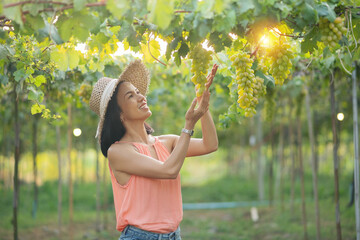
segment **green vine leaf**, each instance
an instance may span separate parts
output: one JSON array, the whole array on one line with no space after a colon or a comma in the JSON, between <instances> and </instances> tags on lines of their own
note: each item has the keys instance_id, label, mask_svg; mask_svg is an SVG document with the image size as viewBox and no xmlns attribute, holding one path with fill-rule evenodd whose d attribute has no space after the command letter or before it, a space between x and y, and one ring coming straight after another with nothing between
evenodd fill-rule
<instances>
[{"instance_id":1,"label":"green vine leaf","mask_svg":"<svg viewBox=\"0 0 360 240\"><path fill-rule=\"evenodd\" d=\"M35 86L39 87L43 84L46 83L46 78L42 75L37 75L39 76L35 77L34 82Z\"/></svg>"},{"instance_id":2,"label":"green vine leaf","mask_svg":"<svg viewBox=\"0 0 360 240\"><path fill-rule=\"evenodd\" d=\"M34 4L27 4L22 6L22 10L25 11L29 11L30 14L34 17L39 16L39 12L45 8L44 4L38 3Z\"/></svg>"},{"instance_id":3,"label":"green vine leaf","mask_svg":"<svg viewBox=\"0 0 360 240\"><path fill-rule=\"evenodd\" d=\"M41 29L45 27L45 24L43 18L39 15L36 16L28 15L27 14L26 19L27 23L31 26L32 29L37 30Z\"/></svg>"},{"instance_id":4,"label":"green vine leaf","mask_svg":"<svg viewBox=\"0 0 360 240\"><path fill-rule=\"evenodd\" d=\"M119 19L123 17L124 13L126 13L127 10L128 12L129 6L129 1L127 0L108 0L107 2L106 9L110 11L112 15Z\"/></svg>"},{"instance_id":5,"label":"green vine leaf","mask_svg":"<svg viewBox=\"0 0 360 240\"><path fill-rule=\"evenodd\" d=\"M92 29L96 27L96 22L92 16L91 15L83 14L75 13L77 14L74 14L69 17L64 17L58 21L57 25L61 36L62 40L67 41L69 40L71 36L73 36L80 40L81 42L85 42L89 36Z\"/></svg>"},{"instance_id":6,"label":"green vine leaf","mask_svg":"<svg viewBox=\"0 0 360 240\"><path fill-rule=\"evenodd\" d=\"M50 54L50 59L58 66L59 70L64 71L75 68L79 64L79 60L80 60L78 52L74 49L70 48L71 49L66 49L62 47L59 48L55 50L53 50Z\"/></svg>"},{"instance_id":7,"label":"green vine leaf","mask_svg":"<svg viewBox=\"0 0 360 240\"><path fill-rule=\"evenodd\" d=\"M235 26L236 22L236 14L234 10L232 9L231 9L223 14L219 15L214 18L214 29L219 32L230 32L233 27Z\"/></svg>"},{"instance_id":8,"label":"green vine leaf","mask_svg":"<svg viewBox=\"0 0 360 240\"><path fill-rule=\"evenodd\" d=\"M28 90L29 90L28 97L29 100L37 102L42 102L44 98L44 93L42 91L38 91L33 88L34 87L29 87ZM34 111L36 111L35 109Z\"/></svg>"},{"instance_id":9,"label":"green vine leaf","mask_svg":"<svg viewBox=\"0 0 360 240\"><path fill-rule=\"evenodd\" d=\"M42 113L43 110L45 110L45 105L39 104L35 103L37 104L33 104L31 107L31 114L34 115L40 113Z\"/></svg>"},{"instance_id":10,"label":"green vine leaf","mask_svg":"<svg viewBox=\"0 0 360 240\"><path fill-rule=\"evenodd\" d=\"M74 10L76 11L80 11L84 8L86 4L86 0L74 0Z\"/></svg>"},{"instance_id":11,"label":"green vine leaf","mask_svg":"<svg viewBox=\"0 0 360 240\"><path fill-rule=\"evenodd\" d=\"M317 26L311 29L311 30L307 35L306 33L305 37L301 43L301 52L304 54L308 52L312 53L314 49L318 49L317 43L320 39L320 33Z\"/></svg>"},{"instance_id":12,"label":"green vine leaf","mask_svg":"<svg viewBox=\"0 0 360 240\"><path fill-rule=\"evenodd\" d=\"M5 12L4 13L7 18L13 20L22 27L23 25L23 23L21 17L21 6L14 6L16 7L7 8Z\"/></svg>"},{"instance_id":13,"label":"green vine leaf","mask_svg":"<svg viewBox=\"0 0 360 240\"><path fill-rule=\"evenodd\" d=\"M307 25L312 23L316 23L318 20L317 12L316 11L310 4L306 3L305 3L302 8L301 15L305 21Z\"/></svg>"},{"instance_id":14,"label":"green vine leaf","mask_svg":"<svg viewBox=\"0 0 360 240\"><path fill-rule=\"evenodd\" d=\"M14 72L14 78L16 82L20 82L25 80L26 79L28 75L26 74L25 69L21 68L23 69L19 69Z\"/></svg>"},{"instance_id":15,"label":"green vine leaf","mask_svg":"<svg viewBox=\"0 0 360 240\"><path fill-rule=\"evenodd\" d=\"M144 57L144 61L150 63L155 61L155 59L150 55L152 54L155 58L158 58L160 55L160 44L154 39L149 41L149 48L147 43L145 44L141 44L141 50L142 52ZM150 53L151 51L151 54Z\"/></svg>"},{"instance_id":16,"label":"green vine leaf","mask_svg":"<svg viewBox=\"0 0 360 240\"><path fill-rule=\"evenodd\" d=\"M238 14L242 14L247 12L248 11L252 9L255 9L255 5L253 1L254 0L246 0L242 1L239 1L238 4L239 6L238 10Z\"/></svg>"},{"instance_id":17,"label":"green vine leaf","mask_svg":"<svg viewBox=\"0 0 360 240\"><path fill-rule=\"evenodd\" d=\"M150 10L149 18L149 22L150 22L156 25L161 29L166 29L170 24L172 18L174 14L174 0L149 0L147 5L149 12Z\"/></svg>"},{"instance_id":18,"label":"green vine leaf","mask_svg":"<svg viewBox=\"0 0 360 240\"><path fill-rule=\"evenodd\" d=\"M0 59L6 59L9 54L9 52L7 48L3 45L0 45Z\"/></svg>"},{"instance_id":19,"label":"green vine leaf","mask_svg":"<svg viewBox=\"0 0 360 240\"><path fill-rule=\"evenodd\" d=\"M316 6L316 9L319 15L320 16L325 17L331 22L333 22L335 20L336 16L336 14L334 10L334 6L330 6L327 2L322 2L320 5Z\"/></svg>"},{"instance_id":20,"label":"green vine leaf","mask_svg":"<svg viewBox=\"0 0 360 240\"><path fill-rule=\"evenodd\" d=\"M178 51L180 57L181 57L185 58L188 53L190 50L187 43L186 42L182 42L180 47Z\"/></svg>"}]
</instances>

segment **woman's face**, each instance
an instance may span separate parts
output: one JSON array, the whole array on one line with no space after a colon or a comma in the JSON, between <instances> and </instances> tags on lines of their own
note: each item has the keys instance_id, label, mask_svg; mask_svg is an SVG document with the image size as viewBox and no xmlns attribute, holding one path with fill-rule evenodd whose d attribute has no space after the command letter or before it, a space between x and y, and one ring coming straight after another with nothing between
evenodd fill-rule
<instances>
[{"instance_id":1,"label":"woman's face","mask_svg":"<svg viewBox=\"0 0 360 240\"><path fill-rule=\"evenodd\" d=\"M143 96L135 86L128 82L123 82L119 87L117 95L117 102L122 110L121 117L123 121L134 120L146 120L152 114L147 104L146 98Z\"/></svg>"}]
</instances>

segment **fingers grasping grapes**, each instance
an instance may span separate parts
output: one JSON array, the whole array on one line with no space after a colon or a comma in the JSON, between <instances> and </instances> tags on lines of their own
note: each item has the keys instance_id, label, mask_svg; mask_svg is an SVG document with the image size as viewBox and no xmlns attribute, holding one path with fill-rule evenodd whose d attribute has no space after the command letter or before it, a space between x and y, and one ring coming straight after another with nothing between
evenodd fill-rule
<instances>
[{"instance_id":1,"label":"fingers grasping grapes","mask_svg":"<svg viewBox=\"0 0 360 240\"><path fill-rule=\"evenodd\" d=\"M210 61L212 60L211 51L208 51L201 46L201 44L198 44L190 51L189 56L191 60L192 58L192 65L191 72L195 74L194 75L191 79L191 80L195 85L197 93L196 92L197 98L201 96L205 90L205 85L207 82L207 78L206 76L207 70L209 66Z\"/></svg>"}]
</instances>

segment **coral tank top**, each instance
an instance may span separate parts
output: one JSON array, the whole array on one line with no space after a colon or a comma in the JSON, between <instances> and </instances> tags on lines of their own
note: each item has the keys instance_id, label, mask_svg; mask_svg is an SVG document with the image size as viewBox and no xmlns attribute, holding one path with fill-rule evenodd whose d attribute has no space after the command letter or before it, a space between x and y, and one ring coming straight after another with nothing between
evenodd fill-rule
<instances>
[{"instance_id":1,"label":"coral tank top","mask_svg":"<svg viewBox=\"0 0 360 240\"><path fill-rule=\"evenodd\" d=\"M175 231L178 227L183 217L181 189L180 174L174 179L155 179L132 175L126 185L122 185L118 183L113 173L109 164L113 193L116 216L116 229L121 232L129 224L144 230L159 233L167 233ZM165 162L169 155L170 155L165 146L155 136L155 142L153 145L156 151L159 161ZM152 157L147 146L141 143L131 142L137 149L140 153Z\"/></svg>"}]
</instances>

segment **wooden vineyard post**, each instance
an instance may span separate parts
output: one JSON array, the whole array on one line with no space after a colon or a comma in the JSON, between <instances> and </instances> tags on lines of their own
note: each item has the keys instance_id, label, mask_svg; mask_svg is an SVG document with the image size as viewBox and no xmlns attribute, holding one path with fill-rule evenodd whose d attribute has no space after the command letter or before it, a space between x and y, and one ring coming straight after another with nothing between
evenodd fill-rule
<instances>
[{"instance_id":1,"label":"wooden vineyard post","mask_svg":"<svg viewBox=\"0 0 360 240\"><path fill-rule=\"evenodd\" d=\"M336 224L337 236L337 240L341 240L342 239L341 234L341 224L340 217L339 196L339 170L338 153L337 155L338 150L338 146L336 125L336 121L335 90L335 80L332 72L331 76L330 85L331 110L332 127L333 139L333 154L334 170L335 192L335 206Z\"/></svg>"},{"instance_id":2,"label":"wooden vineyard post","mask_svg":"<svg viewBox=\"0 0 360 240\"><path fill-rule=\"evenodd\" d=\"M302 100L303 96L299 96L297 101L297 139L298 155L300 171L301 181L301 187L302 207L302 215L304 234L304 240L308 240L307 229L307 218L306 209L305 196L304 175L303 161L302 146L302 137L301 116L301 110Z\"/></svg>"},{"instance_id":3,"label":"wooden vineyard post","mask_svg":"<svg viewBox=\"0 0 360 240\"><path fill-rule=\"evenodd\" d=\"M34 181L33 179L34 197L33 202L32 217L35 218L36 218L37 209L38 205L38 195L37 176L37 156L38 148L37 144L38 140L37 141L38 135L37 136L38 128L39 114L38 114L34 116L33 117L33 143L32 141L33 147L33 153L32 151L33 157L33 175Z\"/></svg>"},{"instance_id":4,"label":"wooden vineyard post","mask_svg":"<svg viewBox=\"0 0 360 240\"><path fill-rule=\"evenodd\" d=\"M357 73L358 67L356 63L355 65L355 69L352 73L352 87L353 115L353 124L354 146L354 176L355 198L355 204L356 226L356 240L360 240L360 218L359 197L359 144L358 123L358 116L357 95Z\"/></svg>"},{"instance_id":5,"label":"wooden vineyard post","mask_svg":"<svg viewBox=\"0 0 360 240\"><path fill-rule=\"evenodd\" d=\"M291 163L291 194L290 207L292 213L294 209L295 185L295 157L294 140L294 121L292 117L293 107L292 101L290 98L289 105L289 143L290 147Z\"/></svg>"},{"instance_id":6,"label":"wooden vineyard post","mask_svg":"<svg viewBox=\"0 0 360 240\"><path fill-rule=\"evenodd\" d=\"M264 170L263 169L262 152L262 124L261 115L260 111L257 115L257 121L256 126L257 124L256 138L256 142L259 144L257 158L258 178L258 196L260 201L264 200L264 173L263 175Z\"/></svg>"},{"instance_id":7,"label":"wooden vineyard post","mask_svg":"<svg viewBox=\"0 0 360 240\"><path fill-rule=\"evenodd\" d=\"M317 240L321 240L320 228L321 230L320 223L320 213L319 209L318 192L318 182L316 166L315 142L314 131L313 127L312 116L310 106L310 101L309 90L307 86L306 87L305 101L307 116L308 126L309 132L309 136L311 148L311 156L312 170L313 184L313 188L315 207L316 226L317 232Z\"/></svg>"},{"instance_id":8,"label":"wooden vineyard post","mask_svg":"<svg viewBox=\"0 0 360 240\"><path fill-rule=\"evenodd\" d=\"M18 240L18 217L17 219L18 211L19 189L19 182L18 169L20 158L20 131L19 118L18 109L19 101L18 96L16 92L16 84L14 84L14 93L15 117L14 115L15 121L15 149L14 170L14 183L13 204L13 217L12 221L13 227L13 234L14 240Z\"/></svg>"},{"instance_id":9,"label":"wooden vineyard post","mask_svg":"<svg viewBox=\"0 0 360 240\"><path fill-rule=\"evenodd\" d=\"M62 230L61 232L62 226L62 168L61 149L61 143L60 126L57 125L56 127L57 147L58 167L58 225L59 237L61 240L61 236Z\"/></svg>"},{"instance_id":10,"label":"wooden vineyard post","mask_svg":"<svg viewBox=\"0 0 360 240\"><path fill-rule=\"evenodd\" d=\"M69 102L67 107L68 119L68 127L67 131L68 143L68 148L67 152L68 156L68 163L69 171L68 175L69 181L69 225L69 231L70 239L74 238L73 237L73 226L72 228L73 220L73 191L72 172L72 163L71 159L72 141L72 108L70 103Z\"/></svg>"}]
</instances>

